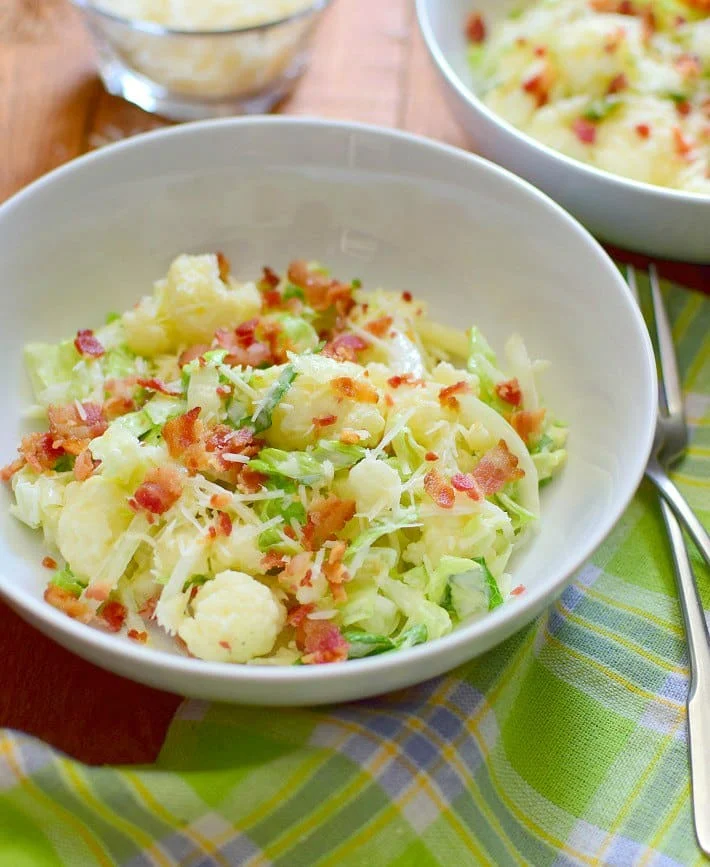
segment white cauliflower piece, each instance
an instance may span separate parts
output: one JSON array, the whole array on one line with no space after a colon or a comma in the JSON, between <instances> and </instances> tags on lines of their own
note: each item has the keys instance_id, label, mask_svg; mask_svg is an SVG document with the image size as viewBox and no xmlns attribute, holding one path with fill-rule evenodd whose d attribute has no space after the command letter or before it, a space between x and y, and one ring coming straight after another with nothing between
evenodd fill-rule
<instances>
[{"instance_id":1,"label":"white cauliflower piece","mask_svg":"<svg viewBox=\"0 0 710 867\"><path fill-rule=\"evenodd\" d=\"M210 553L210 563L213 570L234 569L243 571L252 574L257 574L262 571L261 562L264 555L258 546L258 537L261 527L252 525L239 525L235 519L230 535L226 537L220 536L213 542Z\"/></svg>"},{"instance_id":2,"label":"white cauliflower piece","mask_svg":"<svg viewBox=\"0 0 710 867\"><path fill-rule=\"evenodd\" d=\"M92 440L89 447L94 459L101 461L101 475L107 479L113 479L129 487L133 487L140 482L148 470L168 461L167 449L163 447L146 445L120 424L114 424L109 426L103 435Z\"/></svg>"},{"instance_id":3,"label":"white cauliflower piece","mask_svg":"<svg viewBox=\"0 0 710 867\"><path fill-rule=\"evenodd\" d=\"M273 446L290 450L304 449L309 445L315 444L321 437L337 439L343 428L360 432L362 445L374 445L381 437L385 424L381 409L377 403L367 403L340 396L335 392L331 384L334 379L346 377L375 389L375 385L364 374L363 368L357 364L339 361L320 355L303 355L293 361L298 375L283 400L273 412L271 428L266 432L266 437ZM336 421L327 427L319 429L314 426L312 419L335 415Z\"/></svg>"},{"instance_id":4,"label":"white cauliflower piece","mask_svg":"<svg viewBox=\"0 0 710 867\"><path fill-rule=\"evenodd\" d=\"M96 474L83 482L72 482L66 488L63 506L57 527L57 544L62 555L77 575L92 580L101 570L102 564L111 554L114 547L131 522L134 514L128 506L125 492L113 481Z\"/></svg>"},{"instance_id":5,"label":"white cauliflower piece","mask_svg":"<svg viewBox=\"0 0 710 867\"><path fill-rule=\"evenodd\" d=\"M261 297L254 283L238 284L235 280L226 284L220 277L218 261L214 253L196 256L182 255L173 260L166 278L155 283L154 297L143 299L138 306L124 315L123 322L129 347L139 354L151 357L176 350L179 345L210 342L217 328L233 328L256 315L261 307Z\"/></svg>"},{"instance_id":6,"label":"white cauliflower piece","mask_svg":"<svg viewBox=\"0 0 710 867\"><path fill-rule=\"evenodd\" d=\"M211 661L242 663L267 654L272 650L285 623L286 610L268 587L244 573L230 570L220 573L199 589L192 603L194 616L185 619L177 631L193 655Z\"/></svg>"},{"instance_id":7,"label":"white cauliflower piece","mask_svg":"<svg viewBox=\"0 0 710 867\"><path fill-rule=\"evenodd\" d=\"M369 457L352 467L346 485L349 494L356 502L358 513L370 519L377 517L382 511L395 509L399 505L402 487L399 473L384 461Z\"/></svg>"}]
</instances>

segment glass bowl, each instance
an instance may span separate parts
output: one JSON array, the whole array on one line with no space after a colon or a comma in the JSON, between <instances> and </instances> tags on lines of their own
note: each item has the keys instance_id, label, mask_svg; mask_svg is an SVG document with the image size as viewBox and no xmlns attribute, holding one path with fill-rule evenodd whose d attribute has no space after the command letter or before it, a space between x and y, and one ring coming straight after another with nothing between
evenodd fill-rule
<instances>
[{"instance_id":1,"label":"glass bowl","mask_svg":"<svg viewBox=\"0 0 710 867\"><path fill-rule=\"evenodd\" d=\"M150 112L172 120L183 121L266 112L291 91L307 66L312 35L318 18L331 0L314 0L305 8L282 18L240 28L216 30L181 30L146 21L127 19L96 6L92 0L71 0L80 9L97 48L99 72L107 90Z\"/></svg>"}]
</instances>

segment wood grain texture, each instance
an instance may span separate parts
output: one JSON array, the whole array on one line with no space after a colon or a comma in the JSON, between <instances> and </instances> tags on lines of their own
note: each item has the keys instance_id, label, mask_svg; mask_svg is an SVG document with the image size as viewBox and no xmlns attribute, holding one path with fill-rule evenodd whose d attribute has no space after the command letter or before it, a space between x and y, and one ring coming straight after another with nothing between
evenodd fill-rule
<instances>
[{"instance_id":1,"label":"wood grain texture","mask_svg":"<svg viewBox=\"0 0 710 867\"><path fill-rule=\"evenodd\" d=\"M166 124L105 92L96 75L91 45L76 11L64 0L0 0L0 201L49 170L85 151ZM85 761L93 763L145 763L154 761L179 698L115 677L70 654L39 634L0 602L0 725L20 728ZM444 105L433 70L415 23L413 0L335 0L318 28L312 63L293 96L279 107L280 112L354 120L401 128L464 147L466 141ZM672 274L697 286L710 284L709 269L676 269Z\"/></svg>"}]
</instances>

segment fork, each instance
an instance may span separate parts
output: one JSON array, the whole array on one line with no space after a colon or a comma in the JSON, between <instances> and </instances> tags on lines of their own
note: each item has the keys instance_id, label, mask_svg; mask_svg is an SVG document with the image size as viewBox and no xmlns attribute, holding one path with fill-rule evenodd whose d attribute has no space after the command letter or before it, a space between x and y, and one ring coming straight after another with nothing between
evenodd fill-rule
<instances>
[{"instance_id":1,"label":"fork","mask_svg":"<svg viewBox=\"0 0 710 867\"><path fill-rule=\"evenodd\" d=\"M687 701L688 735L695 829L700 849L710 855L710 702L710 638L684 538L678 519L682 519L705 559L710 563L710 538L675 486L667 476L666 469L681 457L687 446L688 436L680 381L670 325L663 301L656 269L652 264L649 268L649 280L659 373L659 404L657 424L653 447L646 474L658 489L660 506L670 542L689 651L690 681ZM638 301L636 271L630 266L627 273L629 287Z\"/></svg>"}]
</instances>

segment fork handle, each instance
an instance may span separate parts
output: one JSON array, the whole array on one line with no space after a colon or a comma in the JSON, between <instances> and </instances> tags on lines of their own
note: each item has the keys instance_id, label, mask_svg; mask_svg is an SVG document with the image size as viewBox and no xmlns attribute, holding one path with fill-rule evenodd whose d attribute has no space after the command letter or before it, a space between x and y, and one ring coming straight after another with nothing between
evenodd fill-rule
<instances>
[{"instance_id":1,"label":"fork handle","mask_svg":"<svg viewBox=\"0 0 710 867\"><path fill-rule=\"evenodd\" d=\"M693 795L692 800L696 834L701 848L706 854L710 854L710 764L707 759L710 754L710 642L703 608L698 595L694 576L680 526L673 512L664 499L660 498L661 509L670 540L682 612L685 624L690 657L690 683L687 703L690 764Z\"/></svg>"},{"instance_id":2,"label":"fork handle","mask_svg":"<svg viewBox=\"0 0 710 867\"><path fill-rule=\"evenodd\" d=\"M683 523L709 567L710 567L710 536L694 513L681 493L657 461L653 460L647 465L646 476L654 483L658 490L671 507L677 518Z\"/></svg>"}]
</instances>

